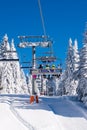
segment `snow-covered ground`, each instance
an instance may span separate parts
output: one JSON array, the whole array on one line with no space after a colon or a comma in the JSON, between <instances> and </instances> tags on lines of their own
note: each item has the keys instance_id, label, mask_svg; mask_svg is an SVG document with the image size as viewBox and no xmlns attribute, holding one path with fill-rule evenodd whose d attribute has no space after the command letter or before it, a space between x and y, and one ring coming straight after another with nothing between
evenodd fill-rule
<instances>
[{"instance_id":1,"label":"snow-covered ground","mask_svg":"<svg viewBox=\"0 0 87 130\"><path fill-rule=\"evenodd\" d=\"M87 108L80 102L78 102L77 97L69 97L65 96L59 97L48 97L42 96L44 97L39 97L39 102L38 104L34 102L35 103L31 104L29 102L29 96L19 95L0 95L0 130L39 130L87 130Z\"/></svg>"}]
</instances>

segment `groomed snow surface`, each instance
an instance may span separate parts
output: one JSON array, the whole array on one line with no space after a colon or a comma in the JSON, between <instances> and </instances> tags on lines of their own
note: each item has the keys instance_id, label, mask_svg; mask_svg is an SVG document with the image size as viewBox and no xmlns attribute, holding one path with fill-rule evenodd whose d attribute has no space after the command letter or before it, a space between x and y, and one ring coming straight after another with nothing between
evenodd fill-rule
<instances>
[{"instance_id":1,"label":"groomed snow surface","mask_svg":"<svg viewBox=\"0 0 87 130\"><path fill-rule=\"evenodd\" d=\"M35 103L31 104L29 102L29 96L27 95L0 95L0 130L87 130L87 109L82 103L77 100L77 97L64 96L60 97L48 97L42 96L44 97L39 97L39 103L33 102Z\"/></svg>"}]
</instances>

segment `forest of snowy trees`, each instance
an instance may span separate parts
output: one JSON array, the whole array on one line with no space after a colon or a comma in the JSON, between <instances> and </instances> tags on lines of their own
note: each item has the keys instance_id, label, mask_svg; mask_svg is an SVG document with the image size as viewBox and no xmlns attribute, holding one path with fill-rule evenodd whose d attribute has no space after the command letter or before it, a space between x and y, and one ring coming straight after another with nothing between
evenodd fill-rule
<instances>
[{"instance_id":1,"label":"forest of snowy trees","mask_svg":"<svg viewBox=\"0 0 87 130\"><path fill-rule=\"evenodd\" d=\"M65 70L63 70L61 76L58 78L55 77L50 80L45 80L47 79L43 78L43 85L44 91L46 91L45 89L52 87L53 89L53 95L59 96L60 95L77 95L79 100L84 102L86 105L87 101L87 29L84 34L83 46L79 51L78 48L78 43L76 39L75 38L74 43L70 37L69 42L67 53L65 65ZM14 40L12 39L11 43L9 43L7 33L3 38L2 42L0 44L0 93L3 94L8 94L6 93L15 94L30 94L30 93L32 86L32 76L30 75L25 75L24 71L21 69L18 55L14 44Z\"/></svg>"},{"instance_id":2,"label":"forest of snowy trees","mask_svg":"<svg viewBox=\"0 0 87 130\"><path fill-rule=\"evenodd\" d=\"M3 94L3 93L5 94L9 93L11 94L18 93L16 94L20 93L18 94L28 93L28 89L27 87L25 75L23 71L23 70L20 69L19 59L17 55L16 49L14 45L14 40L12 39L11 43L9 43L7 33L3 38L3 39L0 45L0 93Z\"/></svg>"},{"instance_id":3,"label":"forest of snowy trees","mask_svg":"<svg viewBox=\"0 0 87 130\"><path fill-rule=\"evenodd\" d=\"M87 29L84 34L83 45L83 46L78 52L78 45L77 40L74 41L74 45L72 45L73 43L71 38L69 39L69 43L66 59L66 67L63 73L62 74L60 81L59 87L61 90L60 92L64 95L77 95L79 100L83 102L87 105Z\"/></svg>"}]
</instances>

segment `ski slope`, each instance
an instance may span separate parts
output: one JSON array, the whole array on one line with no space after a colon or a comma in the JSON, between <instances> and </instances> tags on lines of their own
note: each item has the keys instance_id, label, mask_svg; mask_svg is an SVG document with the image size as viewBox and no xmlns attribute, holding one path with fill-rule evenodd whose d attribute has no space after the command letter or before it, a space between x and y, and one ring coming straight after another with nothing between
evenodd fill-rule
<instances>
[{"instance_id":1,"label":"ski slope","mask_svg":"<svg viewBox=\"0 0 87 130\"><path fill-rule=\"evenodd\" d=\"M0 130L39 130L87 130L87 109L82 103L78 101L76 97L69 97L65 96L59 97L39 97L39 103L37 104L34 102L33 104L29 104L29 96L21 95L0 95Z\"/></svg>"}]
</instances>

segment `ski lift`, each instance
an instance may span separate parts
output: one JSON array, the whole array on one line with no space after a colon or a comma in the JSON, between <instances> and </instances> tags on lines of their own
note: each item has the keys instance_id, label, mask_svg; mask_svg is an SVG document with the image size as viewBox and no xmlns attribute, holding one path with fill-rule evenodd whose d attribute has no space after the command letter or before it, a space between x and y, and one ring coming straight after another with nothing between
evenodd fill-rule
<instances>
[{"instance_id":1,"label":"ski lift","mask_svg":"<svg viewBox=\"0 0 87 130\"><path fill-rule=\"evenodd\" d=\"M7 62L13 61L11 62L15 61L19 61L19 59L0 59L0 61L6 61L4 62L9 61Z\"/></svg>"},{"instance_id":2,"label":"ski lift","mask_svg":"<svg viewBox=\"0 0 87 130\"><path fill-rule=\"evenodd\" d=\"M43 56L36 59L39 60L43 62L44 63L48 62L52 62L56 61L56 57L52 56Z\"/></svg>"},{"instance_id":3,"label":"ski lift","mask_svg":"<svg viewBox=\"0 0 87 130\"><path fill-rule=\"evenodd\" d=\"M40 0L38 0L38 4L39 6L40 12L42 23L44 34L45 35L39 36L18 36L18 37L20 40L20 42L18 46L22 48L31 47L32 49L32 68L30 70L30 74L32 74L32 78L34 74L35 76L40 74L42 78L42 75L55 75L59 73L57 71L53 72L49 71L44 71L44 69L43 67L42 71L38 71L41 70L36 67L36 60L38 60L42 62L52 62L56 61L56 57L52 55L52 42L53 41L49 40L48 36L46 36L46 31L45 29L43 16L41 7ZM49 54L51 55L44 56L37 58L36 57L36 49L37 47L41 47L48 48L50 49L50 53ZM33 77L32 80L32 94L35 94L35 82L34 84L35 79ZM25 65L24 68L26 68Z\"/></svg>"}]
</instances>

